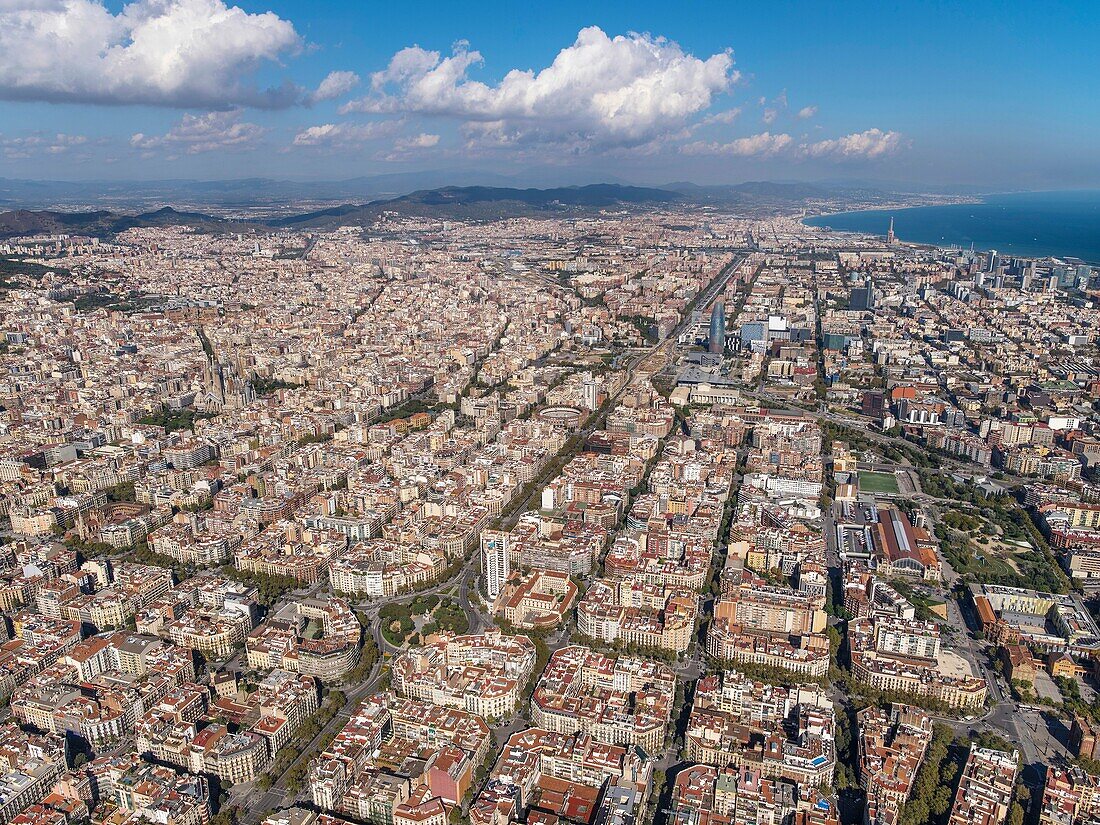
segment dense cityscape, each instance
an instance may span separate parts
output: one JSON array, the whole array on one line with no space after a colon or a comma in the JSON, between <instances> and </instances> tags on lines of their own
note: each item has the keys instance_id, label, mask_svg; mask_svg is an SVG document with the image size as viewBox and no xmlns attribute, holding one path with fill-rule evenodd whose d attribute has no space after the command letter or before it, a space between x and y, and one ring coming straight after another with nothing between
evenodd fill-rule
<instances>
[{"instance_id":1,"label":"dense cityscape","mask_svg":"<svg viewBox=\"0 0 1100 825\"><path fill-rule=\"evenodd\" d=\"M364 230L205 232L184 226L136 227L107 238L32 234L0 242L4 271L0 357L0 697L0 821L24 824L244 825L508 825L841 825L1082 824L1100 819L1100 627L1100 411L1100 271L1072 258L1027 259L812 228L793 218L670 207L483 221L387 215Z\"/></svg>"}]
</instances>

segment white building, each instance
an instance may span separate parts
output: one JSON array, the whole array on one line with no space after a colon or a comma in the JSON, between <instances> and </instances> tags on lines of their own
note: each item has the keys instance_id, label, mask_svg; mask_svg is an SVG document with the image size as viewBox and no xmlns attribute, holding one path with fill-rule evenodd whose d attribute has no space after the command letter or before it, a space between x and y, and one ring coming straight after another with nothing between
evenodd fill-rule
<instances>
[{"instance_id":1,"label":"white building","mask_svg":"<svg viewBox=\"0 0 1100 825\"><path fill-rule=\"evenodd\" d=\"M482 536L483 568L486 594L490 602L495 601L503 589L510 573L509 548L509 538L507 534L496 533Z\"/></svg>"}]
</instances>

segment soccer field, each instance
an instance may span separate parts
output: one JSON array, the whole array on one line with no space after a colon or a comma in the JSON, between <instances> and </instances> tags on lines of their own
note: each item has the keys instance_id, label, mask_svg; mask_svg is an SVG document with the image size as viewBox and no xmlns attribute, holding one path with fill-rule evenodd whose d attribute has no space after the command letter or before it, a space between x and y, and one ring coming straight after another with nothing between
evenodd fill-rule
<instances>
[{"instance_id":1,"label":"soccer field","mask_svg":"<svg viewBox=\"0 0 1100 825\"><path fill-rule=\"evenodd\" d=\"M895 494L899 493L899 486L895 475L891 473L873 472L859 472L859 486L862 491L873 493L880 493Z\"/></svg>"}]
</instances>

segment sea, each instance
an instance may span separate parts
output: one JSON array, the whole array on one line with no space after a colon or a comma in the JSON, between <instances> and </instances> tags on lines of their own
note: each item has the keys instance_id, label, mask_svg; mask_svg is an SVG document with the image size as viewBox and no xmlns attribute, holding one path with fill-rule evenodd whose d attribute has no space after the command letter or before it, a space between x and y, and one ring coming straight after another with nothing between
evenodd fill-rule
<instances>
[{"instance_id":1,"label":"sea","mask_svg":"<svg viewBox=\"0 0 1100 825\"><path fill-rule=\"evenodd\" d=\"M1080 258L1091 263L1100 263L1100 190L1017 193L985 196L980 203L869 210L817 216L805 219L806 225L886 236L891 216L898 240L941 246L954 246L984 250L995 249L1002 256L1044 257L1048 256Z\"/></svg>"}]
</instances>

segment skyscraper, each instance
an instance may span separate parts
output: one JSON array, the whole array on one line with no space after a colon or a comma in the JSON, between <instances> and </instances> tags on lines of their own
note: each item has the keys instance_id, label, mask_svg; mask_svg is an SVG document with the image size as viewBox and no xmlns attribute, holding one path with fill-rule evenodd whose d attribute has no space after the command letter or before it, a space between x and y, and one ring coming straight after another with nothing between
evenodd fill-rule
<instances>
[{"instance_id":1,"label":"skyscraper","mask_svg":"<svg viewBox=\"0 0 1100 825\"><path fill-rule=\"evenodd\" d=\"M590 375L585 378L583 385L583 404L589 411L594 411L599 407L598 398L598 386L594 377Z\"/></svg>"},{"instance_id":2,"label":"skyscraper","mask_svg":"<svg viewBox=\"0 0 1100 825\"><path fill-rule=\"evenodd\" d=\"M508 534L495 531L488 531L482 534L483 570L486 595L490 601L495 601L503 589L510 573L510 566L508 542Z\"/></svg>"},{"instance_id":3,"label":"skyscraper","mask_svg":"<svg viewBox=\"0 0 1100 825\"><path fill-rule=\"evenodd\" d=\"M720 354L724 352L725 346L725 312L724 301L720 299L715 302L712 311L710 321L708 343L708 352L715 354Z\"/></svg>"},{"instance_id":4,"label":"skyscraper","mask_svg":"<svg viewBox=\"0 0 1100 825\"><path fill-rule=\"evenodd\" d=\"M852 289L850 296L850 308L854 310L859 310L863 311L873 309L875 304L875 299L873 283L870 277L866 277L863 287Z\"/></svg>"},{"instance_id":5,"label":"skyscraper","mask_svg":"<svg viewBox=\"0 0 1100 825\"><path fill-rule=\"evenodd\" d=\"M891 215L887 237L887 244L892 245L895 243L894 220Z\"/></svg>"}]
</instances>

